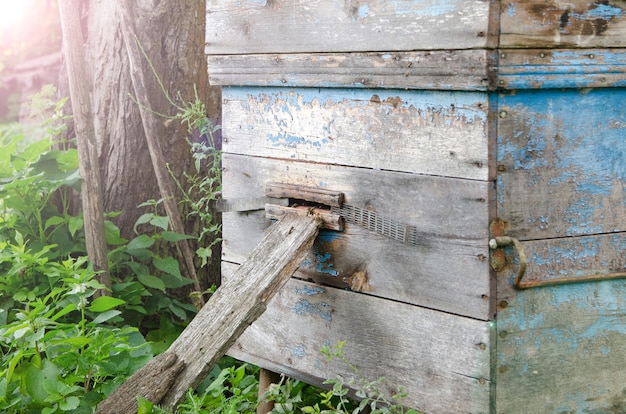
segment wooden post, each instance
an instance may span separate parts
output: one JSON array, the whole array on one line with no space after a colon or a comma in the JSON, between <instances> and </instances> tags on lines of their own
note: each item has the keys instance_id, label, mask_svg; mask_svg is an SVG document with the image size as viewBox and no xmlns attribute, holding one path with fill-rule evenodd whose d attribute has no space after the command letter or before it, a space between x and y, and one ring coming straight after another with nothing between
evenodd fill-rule
<instances>
[{"instance_id":1,"label":"wooden post","mask_svg":"<svg viewBox=\"0 0 626 414\"><path fill-rule=\"evenodd\" d=\"M275 384L279 383L281 379L281 375L272 371L261 368L259 372L259 389L258 394L259 404L257 407L257 414L266 414L271 412L274 407L274 401L261 401L261 397L267 390L271 384Z\"/></svg>"},{"instance_id":2,"label":"wooden post","mask_svg":"<svg viewBox=\"0 0 626 414\"><path fill-rule=\"evenodd\" d=\"M79 7L77 0L60 0L59 6L62 28L64 54L66 61L72 108L76 128L77 144L79 159L79 168L82 179L81 193L87 253L94 268L98 273L98 280L108 288L112 287L108 267L108 253L105 235L102 188L101 175L97 151L97 147L89 87L90 83L87 76L83 47L83 40L78 11ZM107 294L103 291L99 294Z\"/></svg>"},{"instance_id":3,"label":"wooden post","mask_svg":"<svg viewBox=\"0 0 626 414\"><path fill-rule=\"evenodd\" d=\"M165 209L174 232L184 234L185 232L178 208L175 196L175 187L167 169L165 160L158 141L159 121L149 109L155 107L154 100L147 91L149 83L144 70L145 65L140 64L144 58L137 40L134 22L131 11L131 3L127 0L121 0L118 4L118 8L122 21L121 28L128 56L132 83L136 98L140 104L139 109L153 167ZM187 240L182 240L178 242L188 276L193 280L194 288L197 292L202 292L193 261L193 254ZM199 302L204 305L204 298L199 294ZM151 72L150 76L155 77Z\"/></svg>"},{"instance_id":4,"label":"wooden post","mask_svg":"<svg viewBox=\"0 0 626 414\"><path fill-rule=\"evenodd\" d=\"M272 226L266 236L234 274L231 282L220 287L166 352L149 363L134 374L98 406L96 413L133 414L137 412L137 396L148 397L152 402L172 409L181 402L188 390L197 386L249 325L253 323L265 310L267 304L301 264L313 243L318 231L316 217L288 215Z\"/></svg>"}]
</instances>

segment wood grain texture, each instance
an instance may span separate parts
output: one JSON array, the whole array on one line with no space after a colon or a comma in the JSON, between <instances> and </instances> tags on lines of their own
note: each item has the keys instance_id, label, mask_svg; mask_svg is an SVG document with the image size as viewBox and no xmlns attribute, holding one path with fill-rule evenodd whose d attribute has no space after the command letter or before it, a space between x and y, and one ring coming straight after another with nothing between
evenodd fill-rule
<instances>
[{"instance_id":1,"label":"wood grain texture","mask_svg":"<svg viewBox=\"0 0 626 414\"><path fill-rule=\"evenodd\" d=\"M341 287L351 287L354 276L365 271L369 285L368 294L420 305L485 320L491 317L493 310L490 285L488 255L488 202L489 184L485 182L444 178L392 172L224 154L223 162L224 198L256 197L265 193L266 182L278 182L323 188L343 192L348 203L375 211L382 215L416 227L420 238L417 246L408 246L398 241L377 235L358 226L346 224L344 232L323 231L297 273L298 277L317 280L323 283ZM222 259L230 262L241 263L257 242L261 239L268 224L264 211L243 213L224 213L223 218L223 241Z\"/></svg>"},{"instance_id":2,"label":"wood grain texture","mask_svg":"<svg viewBox=\"0 0 626 414\"><path fill-rule=\"evenodd\" d=\"M289 159L454 177L487 180L489 176L487 126L488 103L486 92L456 92L331 89L243 88L224 88L224 102L223 148L224 152L275 158Z\"/></svg>"},{"instance_id":3,"label":"wood grain texture","mask_svg":"<svg viewBox=\"0 0 626 414\"><path fill-rule=\"evenodd\" d=\"M274 226L233 276L233 283L220 287L207 303L169 348L167 352L175 354L185 367L165 396L162 403L171 409L182 400L189 389L197 386L243 331L263 313L269 301L300 264L317 234L317 224L312 217L294 216L285 217Z\"/></svg>"},{"instance_id":4,"label":"wood grain texture","mask_svg":"<svg viewBox=\"0 0 626 414\"><path fill-rule=\"evenodd\" d=\"M626 173L624 166L626 120L626 108L623 104L626 94L626 88L608 88L591 90L568 90L520 91L500 96L500 116L498 122L498 147L497 208L499 217L510 222L510 235L522 240L565 237L626 231L626 192L624 188Z\"/></svg>"},{"instance_id":5,"label":"wood grain texture","mask_svg":"<svg viewBox=\"0 0 626 414\"><path fill-rule=\"evenodd\" d=\"M500 47L507 48L541 48L545 47L592 48L599 48L622 47L626 46L626 6L622 0L593 1L581 0L503 0L501 6L501 22Z\"/></svg>"},{"instance_id":6,"label":"wood grain texture","mask_svg":"<svg viewBox=\"0 0 626 414\"><path fill-rule=\"evenodd\" d=\"M626 372L623 368L623 362L626 355L626 325L623 314L626 282L621 280L538 288L512 292L508 274L498 278L498 296L508 299L505 306L500 306L497 319L497 353L495 357L496 402L497 412L510 413L540 413L552 414L568 412L595 413L626 413Z\"/></svg>"},{"instance_id":7,"label":"wood grain texture","mask_svg":"<svg viewBox=\"0 0 626 414\"><path fill-rule=\"evenodd\" d=\"M207 54L289 53L416 50L435 49L467 49L484 47L488 41L490 1L476 0L451 0L439 3L398 1L310 0L303 2L296 2L292 0L208 0L207 5Z\"/></svg>"},{"instance_id":8,"label":"wood grain texture","mask_svg":"<svg viewBox=\"0 0 626 414\"><path fill-rule=\"evenodd\" d=\"M229 351L230 355L259 364L273 370L320 385L326 379L339 374L349 379L355 375L345 364L337 360L327 361L320 351L324 345L335 345L340 341L345 341L344 354L369 381L384 377L385 382L382 388L388 395L396 393L401 386L410 394L404 404L431 413L489 413L490 364L489 360L491 333L488 323L385 300L347 291L320 286L292 279L281 290L270 304L263 316L252 325ZM225 270L226 284L231 283L228 276L235 268L228 266Z\"/></svg>"},{"instance_id":9,"label":"wood grain texture","mask_svg":"<svg viewBox=\"0 0 626 414\"><path fill-rule=\"evenodd\" d=\"M254 86L328 87L373 88L424 89L433 90L486 90L489 84L489 72L491 54L486 50L453 50L445 51L430 51L359 53L256 54L236 55L207 55L211 85Z\"/></svg>"},{"instance_id":10,"label":"wood grain texture","mask_svg":"<svg viewBox=\"0 0 626 414\"><path fill-rule=\"evenodd\" d=\"M626 49L533 49L527 50L501 49L497 74L497 87L514 90L519 89L582 88L599 87L626 87Z\"/></svg>"}]
</instances>

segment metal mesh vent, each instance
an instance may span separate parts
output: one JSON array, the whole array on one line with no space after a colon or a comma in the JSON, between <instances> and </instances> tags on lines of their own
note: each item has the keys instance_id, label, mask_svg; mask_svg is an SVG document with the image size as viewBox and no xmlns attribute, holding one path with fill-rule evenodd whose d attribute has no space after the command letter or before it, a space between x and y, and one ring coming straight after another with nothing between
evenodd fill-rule
<instances>
[{"instance_id":1,"label":"metal mesh vent","mask_svg":"<svg viewBox=\"0 0 626 414\"><path fill-rule=\"evenodd\" d=\"M417 245L417 231L415 227L397 221L380 215L372 211L347 204L343 204L343 207L331 207L331 212L342 216L346 222L363 227L373 232L399 241L406 244L414 246Z\"/></svg>"}]
</instances>

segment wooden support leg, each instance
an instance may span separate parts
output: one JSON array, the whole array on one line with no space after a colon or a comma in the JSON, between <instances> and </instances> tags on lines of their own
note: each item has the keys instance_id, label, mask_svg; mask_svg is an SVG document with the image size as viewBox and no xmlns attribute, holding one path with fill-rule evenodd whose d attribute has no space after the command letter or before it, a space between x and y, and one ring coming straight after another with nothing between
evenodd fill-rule
<instances>
[{"instance_id":1,"label":"wooden support leg","mask_svg":"<svg viewBox=\"0 0 626 414\"><path fill-rule=\"evenodd\" d=\"M274 401L261 401L261 397L271 384L279 383L281 378L280 374L265 369L261 369L259 373L259 390L258 395L260 403L257 408L257 414L265 414L270 413L274 406Z\"/></svg>"}]
</instances>

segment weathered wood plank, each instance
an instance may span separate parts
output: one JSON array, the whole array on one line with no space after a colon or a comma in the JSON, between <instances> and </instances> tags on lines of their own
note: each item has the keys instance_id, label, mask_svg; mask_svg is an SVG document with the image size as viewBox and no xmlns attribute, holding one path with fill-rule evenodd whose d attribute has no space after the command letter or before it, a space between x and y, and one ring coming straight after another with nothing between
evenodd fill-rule
<instances>
[{"instance_id":1,"label":"weathered wood plank","mask_svg":"<svg viewBox=\"0 0 626 414\"><path fill-rule=\"evenodd\" d=\"M521 243L527 258L527 266L523 281L528 282L549 283L555 280L565 280L569 282L584 279L592 276L605 277L620 277L626 274L626 259L623 254L626 249L626 232L599 235L525 241ZM512 249L506 251L510 261L500 275L509 275L518 269L517 253ZM498 300L509 300L505 296L499 295Z\"/></svg>"},{"instance_id":2,"label":"weathered wood plank","mask_svg":"<svg viewBox=\"0 0 626 414\"><path fill-rule=\"evenodd\" d=\"M444 90L486 90L489 84L490 51L482 50L452 50L448 51L427 51L358 53L271 54L235 55L208 55L209 77L212 85L253 86L326 87L381 88Z\"/></svg>"},{"instance_id":3,"label":"weathered wood plank","mask_svg":"<svg viewBox=\"0 0 626 414\"><path fill-rule=\"evenodd\" d=\"M258 197L264 193L267 182L278 182L323 188L343 192L348 203L375 211L382 215L416 227L420 238L417 246L410 246L347 223L344 232L323 231L296 275L304 279L314 279L330 285L366 290L367 294L384 297L485 320L493 314L488 261L488 202L490 185L484 182L307 163L224 154L223 162L224 198ZM253 213L224 213L222 260L241 263L262 236L268 224L264 211ZM360 281L367 282L367 289L360 285Z\"/></svg>"},{"instance_id":4,"label":"weathered wood plank","mask_svg":"<svg viewBox=\"0 0 626 414\"><path fill-rule=\"evenodd\" d=\"M626 322L624 316L624 298L626 294L626 282L621 280L538 288L511 292L509 276L499 277L498 296L506 297L506 305L499 308L497 320L497 347L495 376L497 383L495 390L497 412L510 413L541 413L552 414L568 412L603 413L626 413L626 372L623 368L623 362L626 357Z\"/></svg>"},{"instance_id":5,"label":"weathered wood plank","mask_svg":"<svg viewBox=\"0 0 626 414\"><path fill-rule=\"evenodd\" d=\"M626 88L607 88L591 90L570 90L518 91L500 96L500 114L498 122L498 152L497 203L498 217L511 222L509 234L521 240L527 240L626 231L626 170L624 162L626 147L624 136L626 129L626 108L623 103L626 97Z\"/></svg>"},{"instance_id":6,"label":"weathered wood plank","mask_svg":"<svg viewBox=\"0 0 626 414\"><path fill-rule=\"evenodd\" d=\"M384 391L393 395L401 386L410 394L404 402L408 405L429 413L489 413L490 363L491 324L333 288L324 287L292 279L281 290L268 307L267 311L246 331L229 351L231 355L318 385L326 379L338 375L348 378L355 376L346 365L336 360L329 363L319 351L325 345L334 345L341 341L347 342L344 348L344 355L359 368L361 374L370 381L385 376ZM226 284L232 283L227 275L234 270L231 264L225 267Z\"/></svg>"},{"instance_id":7,"label":"weathered wood plank","mask_svg":"<svg viewBox=\"0 0 626 414\"><path fill-rule=\"evenodd\" d=\"M488 43L490 2L478 0L452 0L435 4L431 2L393 2L377 1L309 0L303 4L290 0L208 0L207 5L206 54L296 53L310 52L391 51L403 50L468 49L485 47Z\"/></svg>"},{"instance_id":8,"label":"weathered wood plank","mask_svg":"<svg viewBox=\"0 0 626 414\"><path fill-rule=\"evenodd\" d=\"M622 47L626 46L626 6L622 0L593 1L581 0L502 0L500 28L501 26L500 47L507 48L580 47L585 48Z\"/></svg>"},{"instance_id":9,"label":"weathered wood plank","mask_svg":"<svg viewBox=\"0 0 626 414\"><path fill-rule=\"evenodd\" d=\"M223 93L223 127L224 151L231 153L336 164L464 178L487 180L489 175L487 127L488 102L486 92L450 92L382 90L253 88L224 88Z\"/></svg>"},{"instance_id":10,"label":"weathered wood plank","mask_svg":"<svg viewBox=\"0 0 626 414\"><path fill-rule=\"evenodd\" d=\"M220 287L198 314L170 347L167 352L175 354L185 367L165 396L162 402L169 407L173 407L180 402L189 388L194 388L201 382L212 367L246 328L264 312L265 308L276 292L294 272L311 246L317 234L317 224L312 217L295 216L287 216L274 226L233 277L233 283Z\"/></svg>"},{"instance_id":11,"label":"weathered wood plank","mask_svg":"<svg viewBox=\"0 0 626 414\"><path fill-rule=\"evenodd\" d=\"M499 88L514 89L584 88L595 87L626 87L626 49L585 49L581 50L571 49L543 49L521 50L507 49L500 51L497 75L497 84Z\"/></svg>"}]
</instances>

